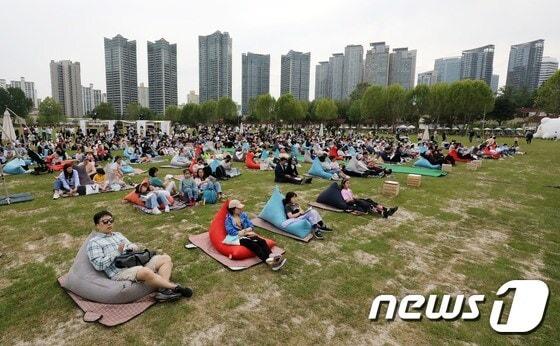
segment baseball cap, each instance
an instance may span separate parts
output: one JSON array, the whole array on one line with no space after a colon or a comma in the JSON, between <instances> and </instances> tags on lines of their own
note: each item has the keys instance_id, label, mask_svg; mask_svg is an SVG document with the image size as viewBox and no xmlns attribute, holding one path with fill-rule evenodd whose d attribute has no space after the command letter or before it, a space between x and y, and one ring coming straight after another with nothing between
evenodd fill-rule
<instances>
[{"instance_id":1,"label":"baseball cap","mask_svg":"<svg viewBox=\"0 0 560 346\"><path fill-rule=\"evenodd\" d=\"M239 200L231 200L228 205L228 209L237 208L241 209L245 207L244 206Z\"/></svg>"}]
</instances>

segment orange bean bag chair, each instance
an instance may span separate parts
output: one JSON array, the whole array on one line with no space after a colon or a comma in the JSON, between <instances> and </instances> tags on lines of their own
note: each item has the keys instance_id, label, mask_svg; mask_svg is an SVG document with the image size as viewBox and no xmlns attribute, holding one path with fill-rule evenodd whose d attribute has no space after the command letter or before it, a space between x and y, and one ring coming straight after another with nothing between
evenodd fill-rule
<instances>
[{"instance_id":1,"label":"orange bean bag chair","mask_svg":"<svg viewBox=\"0 0 560 346\"><path fill-rule=\"evenodd\" d=\"M483 154L486 158L487 157L494 159L499 159L501 156L502 155L489 147L485 147L483 150Z\"/></svg>"},{"instance_id":2,"label":"orange bean bag chair","mask_svg":"<svg viewBox=\"0 0 560 346\"><path fill-rule=\"evenodd\" d=\"M459 155L456 149L451 149L453 150L449 150L448 154L457 162L470 162L470 160L464 159L459 157Z\"/></svg>"},{"instance_id":3,"label":"orange bean bag chair","mask_svg":"<svg viewBox=\"0 0 560 346\"><path fill-rule=\"evenodd\" d=\"M335 159L336 160L343 160L344 158L338 155L338 150L336 146L332 146L329 151L328 156Z\"/></svg>"},{"instance_id":4,"label":"orange bean bag chair","mask_svg":"<svg viewBox=\"0 0 560 346\"><path fill-rule=\"evenodd\" d=\"M209 235L212 244L217 251L233 260L240 260L253 257L256 255L246 247L239 245L227 245L222 242L226 236L225 222L226 216L228 212L227 208L230 200L226 200L210 224ZM274 240L264 238L270 248L273 248L276 244Z\"/></svg>"},{"instance_id":5,"label":"orange bean bag chair","mask_svg":"<svg viewBox=\"0 0 560 346\"><path fill-rule=\"evenodd\" d=\"M131 192L126 195L123 199L128 202L144 207L145 205L144 201L142 201L139 194L134 190L131 191ZM174 204L174 199L172 196L168 196L168 201L170 205ZM158 206L160 209L164 209L163 205Z\"/></svg>"},{"instance_id":6,"label":"orange bean bag chair","mask_svg":"<svg viewBox=\"0 0 560 346\"><path fill-rule=\"evenodd\" d=\"M189 167L189 170L193 175L197 172L194 172L194 166L197 162L195 158L194 157Z\"/></svg>"},{"instance_id":7,"label":"orange bean bag chair","mask_svg":"<svg viewBox=\"0 0 560 346\"><path fill-rule=\"evenodd\" d=\"M252 152L248 152L246 155L245 160L246 167L250 169L260 169L260 165L254 161L254 156L256 155Z\"/></svg>"},{"instance_id":8,"label":"orange bean bag chair","mask_svg":"<svg viewBox=\"0 0 560 346\"><path fill-rule=\"evenodd\" d=\"M56 171L62 171L63 168L66 163L74 163L74 160L65 160L58 164L53 164L47 163L47 167L51 170ZM51 159L52 161L52 158Z\"/></svg>"}]
</instances>

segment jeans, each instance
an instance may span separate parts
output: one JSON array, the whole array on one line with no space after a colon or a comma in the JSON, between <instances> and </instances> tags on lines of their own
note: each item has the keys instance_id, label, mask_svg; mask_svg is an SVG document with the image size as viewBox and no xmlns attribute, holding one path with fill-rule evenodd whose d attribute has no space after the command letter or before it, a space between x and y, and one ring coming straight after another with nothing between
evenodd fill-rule
<instances>
[{"instance_id":1,"label":"jeans","mask_svg":"<svg viewBox=\"0 0 560 346\"><path fill-rule=\"evenodd\" d=\"M152 193L151 197L146 200L145 203L145 207L149 209L153 209L159 207L159 205L168 206L169 204L167 197L168 193L164 190L156 190L151 192Z\"/></svg>"},{"instance_id":2,"label":"jeans","mask_svg":"<svg viewBox=\"0 0 560 346\"><path fill-rule=\"evenodd\" d=\"M286 219L288 220L283 221L281 225L285 228L291 224L301 220L306 220L311 223L311 225L315 226L316 225L320 222L322 221L322 217L320 215L316 210L313 209L308 212L296 218Z\"/></svg>"},{"instance_id":3,"label":"jeans","mask_svg":"<svg viewBox=\"0 0 560 346\"><path fill-rule=\"evenodd\" d=\"M64 188L63 184L61 180L57 179L54 183L54 190L57 191L71 191L69 190ZM76 186L70 186L70 188L74 188Z\"/></svg>"}]
</instances>

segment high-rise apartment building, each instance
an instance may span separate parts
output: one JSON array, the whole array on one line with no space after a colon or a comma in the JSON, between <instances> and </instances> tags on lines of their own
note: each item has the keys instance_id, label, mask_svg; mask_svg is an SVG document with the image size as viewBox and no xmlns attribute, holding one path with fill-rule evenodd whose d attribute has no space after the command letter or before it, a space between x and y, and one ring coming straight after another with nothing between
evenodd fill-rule
<instances>
[{"instance_id":1,"label":"high-rise apartment building","mask_svg":"<svg viewBox=\"0 0 560 346\"><path fill-rule=\"evenodd\" d=\"M89 87L82 87L82 101L84 114L87 115L91 114L94 108L99 105L102 101L102 94L100 89L94 89L93 84L89 83Z\"/></svg>"},{"instance_id":2,"label":"high-rise apartment building","mask_svg":"<svg viewBox=\"0 0 560 346\"><path fill-rule=\"evenodd\" d=\"M512 45L510 50L507 74L506 85L514 89L521 90L525 90L531 92L538 87L540 71L544 46L544 40L541 39L521 44Z\"/></svg>"},{"instance_id":3,"label":"high-rise apartment building","mask_svg":"<svg viewBox=\"0 0 560 346\"><path fill-rule=\"evenodd\" d=\"M495 74L492 75L491 83L490 87L494 94L497 94L498 90L499 80L499 75Z\"/></svg>"},{"instance_id":4,"label":"high-rise apartment building","mask_svg":"<svg viewBox=\"0 0 560 346\"><path fill-rule=\"evenodd\" d=\"M120 35L116 35L113 39L104 38L105 61L107 102L111 104L118 118L123 116L129 103L138 102L137 64L136 41L130 41Z\"/></svg>"},{"instance_id":5,"label":"high-rise apartment building","mask_svg":"<svg viewBox=\"0 0 560 346\"><path fill-rule=\"evenodd\" d=\"M310 53L304 53L291 50L286 55L282 55L281 60L281 94L291 93L296 99L308 101L309 97L310 67Z\"/></svg>"},{"instance_id":6,"label":"high-rise apartment building","mask_svg":"<svg viewBox=\"0 0 560 346\"><path fill-rule=\"evenodd\" d=\"M149 99L149 108L156 114L164 115L165 111L168 106L177 106L178 102L177 81L177 45L170 43L163 38L155 42L147 42L148 69Z\"/></svg>"},{"instance_id":7,"label":"high-rise apartment building","mask_svg":"<svg viewBox=\"0 0 560 346\"><path fill-rule=\"evenodd\" d=\"M434 71L429 71L421 73L418 74L417 85L428 85L428 86L432 85L436 83L436 75Z\"/></svg>"},{"instance_id":8,"label":"high-rise apartment building","mask_svg":"<svg viewBox=\"0 0 560 346\"><path fill-rule=\"evenodd\" d=\"M27 98L31 99L33 102L34 107L35 105L37 96L34 84L34 82L25 81L25 77L21 77L19 81L12 81L11 80L10 87L14 88L18 88L22 90Z\"/></svg>"},{"instance_id":9,"label":"high-rise apartment building","mask_svg":"<svg viewBox=\"0 0 560 346\"><path fill-rule=\"evenodd\" d=\"M395 48L391 54L390 52L389 63L389 85L398 84L406 89L410 89L414 88L414 84L416 67L416 58L417 50L408 50L408 48Z\"/></svg>"},{"instance_id":10,"label":"high-rise apartment building","mask_svg":"<svg viewBox=\"0 0 560 346\"><path fill-rule=\"evenodd\" d=\"M323 61L316 65L315 74L315 99L326 98L331 98L330 88L329 73L329 61Z\"/></svg>"},{"instance_id":11,"label":"high-rise apartment building","mask_svg":"<svg viewBox=\"0 0 560 346\"><path fill-rule=\"evenodd\" d=\"M435 60L434 64L434 68L435 80L433 83L452 83L456 81L460 80L461 61L461 57L447 57L441 58Z\"/></svg>"},{"instance_id":12,"label":"high-rise apartment building","mask_svg":"<svg viewBox=\"0 0 560 346\"><path fill-rule=\"evenodd\" d=\"M191 90L187 95L187 104L199 104L199 95L193 90Z\"/></svg>"},{"instance_id":13,"label":"high-rise apartment building","mask_svg":"<svg viewBox=\"0 0 560 346\"><path fill-rule=\"evenodd\" d=\"M269 93L270 78L270 55L257 54L249 52L242 54L242 114L249 114L249 100L260 95L267 94Z\"/></svg>"},{"instance_id":14,"label":"high-rise apartment building","mask_svg":"<svg viewBox=\"0 0 560 346\"><path fill-rule=\"evenodd\" d=\"M343 100L343 81L344 61L344 57L343 53L334 53L330 59L329 57L328 74L328 80L330 91L330 97L335 100Z\"/></svg>"},{"instance_id":15,"label":"high-rise apartment building","mask_svg":"<svg viewBox=\"0 0 560 346\"><path fill-rule=\"evenodd\" d=\"M82 93L81 76L80 63L67 60L57 61L59 62L50 61L51 88L53 99L61 105L64 114L69 117L79 117L84 115Z\"/></svg>"},{"instance_id":16,"label":"high-rise apartment building","mask_svg":"<svg viewBox=\"0 0 560 346\"><path fill-rule=\"evenodd\" d=\"M389 65L390 47L383 42L375 42L370 44L371 49L366 52L363 81L371 85L387 86L389 77Z\"/></svg>"},{"instance_id":17,"label":"high-rise apartment building","mask_svg":"<svg viewBox=\"0 0 560 346\"><path fill-rule=\"evenodd\" d=\"M343 98L349 98L350 94L352 93L358 84L362 82L363 74L363 46L359 45L349 45L345 47L344 59L343 80Z\"/></svg>"},{"instance_id":18,"label":"high-rise apartment building","mask_svg":"<svg viewBox=\"0 0 560 346\"><path fill-rule=\"evenodd\" d=\"M463 51L462 54L461 60L460 79L465 79L484 80L490 87L493 71L493 62L495 45L487 45L485 46Z\"/></svg>"},{"instance_id":19,"label":"high-rise apartment building","mask_svg":"<svg viewBox=\"0 0 560 346\"><path fill-rule=\"evenodd\" d=\"M222 33L217 31L209 36L199 36L199 84L200 102L203 103L209 100L217 100L222 97L231 97L232 93L232 39L227 32Z\"/></svg>"},{"instance_id":20,"label":"high-rise apartment building","mask_svg":"<svg viewBox=\"0 0 560 346\"><path fill-rule=\"evenodd\" d=\"M557 71L559 67L559 63L558 60L552 57L546 56L547 57L543 57L539 76L539 81L538 85L539 87Z\"/></svg>"},{"instance_id":21,"label":"high-rise apartment building","mask_svg":"<svg viewBox=\"0 0 560 346\"><path fill-rule=\"evenodd\" d=\"M149 102L149 87L144 85L143 81L138 87L138 104L142 107L149 108L150 103Z\"/></svg>"},{"instance_id":22,"label":"high-rise apartment building","mask_svg":"<svg viewBox=\"0 0 560 346\"><path fill-rule=\"evenodd\" d=\"M8 86L5 79L0 79L0 88L6 89Z\"/></svg>"}]
</instances>

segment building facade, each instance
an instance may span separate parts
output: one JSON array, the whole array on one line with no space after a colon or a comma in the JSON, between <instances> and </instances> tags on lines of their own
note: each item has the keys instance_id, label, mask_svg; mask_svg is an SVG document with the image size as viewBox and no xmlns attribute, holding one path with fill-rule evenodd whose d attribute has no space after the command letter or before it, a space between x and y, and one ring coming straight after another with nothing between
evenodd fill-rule
<instances>
[{"instance_id":1,"label":"building facade","mask_svg":"<svg viewBox=\"0 0 560 346\"><path fill-rule=\"evenodd\" d=\"M417 85L428 85L428 86L432 85L436 83L436 75L434 71L429 71L421 73L418 74Z\"/></svg>"},{"instance_id":2,"label":"building facade","mask_svg":"<svg viewBox=\"0 0 560 346\"><path fill-rule=\"evenodd\" d=\"M329 75L329 61L323 61L316 65L315 74L315 99L326 98L331 98Z\"/></svg>"},{"instance_id":3,"label":"building facade","mask_svg":"<svg viewBox=\"0 0 560 346\"><path fill-rule=\"evenodd\" d=\"M371 85L388 86L390 47L383 42L375 42L370 44L371 49L366 52L363 81Z\"/></svg>"},{"instance_id":4,"label":"building facade","mask_svg":"<svg viewBox=\"0 0 560 346\"><path fill-rule=\"evenodd\" d=\"M89 83L89 87L82 87L82 98L83 110L85 115L91 114L94 108L98 106L102 101L102 94L100 89L94 89L93 84Z\"/></svg>"},{"instance_id":5,"label":"building facade","mask_svg":"<svg viewBox=\"0 0 560 346\"><path fill-rule=\"evenodd\" d=\"M111 104L115 111L117 117L122 118L129 103L138 102L137 64L136 41L130 41L119 34L112 39L104 38L106 85L107 102Z\"/></svg>"},{"instance_id":6,"label":"building facade","mask_svg":"<svg viewBox=\"0 0 560 346\"><path fill-rule=\"evenodd\" d=\"M282 55L281 60L281 95L291 93L296 99L308 101L309 97L310 67L310 53L304 53L291 50L286 55Z\"/></svg>"},{"instance_id":7,"label":"building facade","mask_svg":"<svg viewBox=\"0 0 560 346\"><path fill-rule=\"evenodd\" d=\"M408 50L408 48L395 48L391 54L390 52L389 71L389 78L388 85L399 84L405 89L410 89L414 88L414 83L416 75L416 60L417 50Z\"/></svg>"},{"instance_id":8,"label":"building facade","mask_svg":"<svg viewBox=\"0 0 560 346\"><path fill-rule=\"evenodd\" d=\"M506 86L519 90L525 90L532 93L538 86L544 46L544 40L541 39L521 44L512 45L510 50L506 82Z\"/></svg>"},{"instance_id":9,"label":"building facade","mask_svg":"<svg viewBox=\"0 0 560 346\"><path fill-rule=\"evenodd\" d=\"M487 45L482 47L466 50L462 52L461 62L460 77L461 80L465 79L482 80L486 82L490 87L493 70L494 51L495 47L494 45Z\"/></svg>"},{"instance_id":10,"label":"building facade","mask_svg":"<svg viewBox=\"0 0 560 346\"><path fill-rule=\"evenodd\" d=\"M456 81L460 80L461 61L461 57L447 57L443 58L435 59L434 65L434 69L435 79L434 83L452 83Z\"/></svg>"},{"instance_id":11,"label":"building facade","mask_svg":"<svg viewBox=\"0 0 560 346\"><path fill-rule=\"evenodd\" d=\"M495 74L492 75L491 83L490 87L494 94L497 94L498 90L499 82L499 75Z\"/></svg>"},{"instance_id":12,"label":"building facade","mask_svg":"<svg viewBox=\"0 0 560 346\"><path fill-rule=\"evenodd\" d=\"M34 107L36 104L37 96L34 84L34 82L25 81L25 77L21 77L19 81L11 81L10 83L10 87L14 88L18 88L22 90L27 98L31 99L33 102ZM4 84L6 84L5 82L4 80ZM3 87L6 88L7 86Z\"/></svg>"},{"instance_id":13,"label":"building facade","mask_svg":"<svg viewBox=\"0 0 560 346\"><path fill-rule=\"evenodd\" d=\"M0 88L7 89L8 86L5 79L0 79Z\"/></svg>"},{"instance_id":14,"label":"building facade","mask_svg":"<svg viewBox=\"0 0 560 346\"><path fill-rule=\"evenodd\" d=\"M344 59L343 80L343 98L349 98L350 94L355 90L356 86L362 82L363 78L363 46L359 45L349 45L345 47Z\"/></svg>"},{"instance_id":15,"label":"building facade","mask_svg":"<svg viewBox=\"0 0 560 346\"><path fill-rule=\"evenodd\" d=\"M329 59L328 80L330 91L330 97L335 100L343 100L343 83L344 61L344 53L335 53Z\"/></svg>"},{"instance_id":16,"label":"building facade","mask_svg":"<svg viewBox=\"0 0 560 346\"><path fill-rule=\"evenodd\" d=\"M149 99L149 108L156 114L165 115L165 111L168 106L177 106L178 102L177 79L177 44L171 44L163 38L155 42L147 42L148 69Z\"/></svg>"},{"instance_id":17,"label":"building facade","mask_svg":"<svg viewBox=\"0 0 560 346\"><path fill-rule=\"evenodd\" d=\"M149 108L150 103L149 102L149 87L144 85L143 81L138 87L138 102L140 106L147 108Z\"/></svg>"},{"instance_id":18,"label":"building facade","mask_svg":"<svg viewBox=\"0 0 560 346\"><path fill-rule=\"evenodd\" d=\"M543 57L539 76L539 81L538 85L539 87L558 70L559 66L559 64L558 60L552 57L551 57L545 56L547 57Z\"/></svg>"},{"instance_id":19,"label":"building facade","mask_svg":"<svg viewBox=\"0 0 560 346\"><path fill-rule=\"evenodd\" d=\"M203 103L209 100L217 100L222 97L231 97L232 93L232 40L227 32L222 33L217 31L209 36L199 36L199 86L200 102Z\"/></svg>"},{"instance_id":20,"label":"building facade","mask_svg":"<svg viewBox=\"0 0 560 346\"><path fill-rule=\"evenodd\" d=\"M191 90L187 95L187 104L199 104L199 95L193 90Z\"/></svg>"},{"instance_id":21,"label":"building facade","mask_svg":"<svg viewBox=\"0 0 560 346\"><path fill-rule=\"evenodd\" d=\"M248 52L242 54L242 113L244 115L249 113L249 100L260 95L267 94L269 93L270 83L270 55L257 54Z\"/></svg>"},{"instance_id":22,"label":"building facade","mask_svg":"<svg viewBox=\"0 0 560 346\"><path fill-rule=\"evenodd\" d=\"M64 114L69 117L80 117L84 115L82 92L81 77L80 63L67 60L57 61L50 61L51 89L53 99L61 105Z\"/></svg>"}]
</instances>

